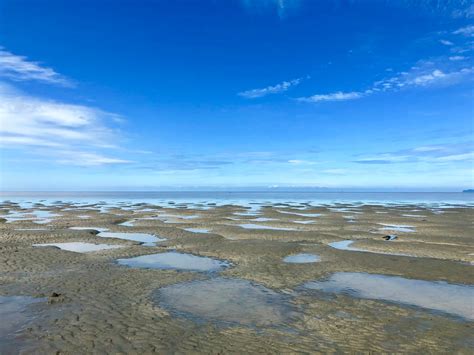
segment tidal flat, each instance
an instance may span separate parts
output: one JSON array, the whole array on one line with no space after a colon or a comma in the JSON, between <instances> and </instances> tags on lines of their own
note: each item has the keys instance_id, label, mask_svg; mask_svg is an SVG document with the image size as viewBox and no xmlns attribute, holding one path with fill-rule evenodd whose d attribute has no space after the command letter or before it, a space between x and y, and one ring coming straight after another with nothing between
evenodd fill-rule
<instances>
[{"instance_id":1,"label":"tidal flat","mask_svg":"<svg viewBox=\"0 0 474 355\"><path fill-rule=\"evenodd\" d=\"M348 352L472 353L474 342L473 288L474 282L474 208L462 205L390 204L348 203L320 204L266 201L244 205L236 203L218 204L209 202L191 203L168 201L162 204L118 202L111 205L105 202L78 203L57 201L51 202L32 201L26 204L5 200L0 205L0 314L8 320L0 328L0 348L12 353L285 353Z\"/></svg>"}]
</instances>

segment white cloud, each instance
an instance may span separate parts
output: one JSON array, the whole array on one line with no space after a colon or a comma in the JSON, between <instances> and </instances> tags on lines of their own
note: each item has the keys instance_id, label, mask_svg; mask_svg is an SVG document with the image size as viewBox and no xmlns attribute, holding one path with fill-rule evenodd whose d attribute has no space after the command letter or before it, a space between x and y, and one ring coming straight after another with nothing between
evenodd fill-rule
<instances>
[{"instance_id":1,"label":"white cloud","mask_svg":"<svg viewBox=\"0 0 474 355\"><path fill-rule=\"evenodd\" d=\"M7 51L0 47L0 76L8 78L15 81L37 81L64 86L73 86L73 83L60 74L55 72L52 68L41 66L39 62L29 61L26 57L17 55Z\"/></svg>"},{"instance_id":2,"label":"white cloud","mask_svg":"<svg viewBox=\"0 0 474 355\"><path fill-rule=\"evenodd\" d=\"M58 162L79 165L96 165L122 163L128 162L126 160L109 157L99 154L96 150L114 147L117 134L115 129L111 128L108 123L116 118L115 114L108 113L96 108L82 105L68 104L40 98L27 95L4 83L0 82L0 145L2 149L8 148L15 149L31 150L31 147L37 147L38 152L54 159ZM63 156L75 156L69 160Z\"/></svg>"},{"instance_id":3,"label":"white cloud","mask_svg":"<svg viewBox=\"0 0 474 355\"><path fill-rule=\"evenodd\" d=\"M97 166L109 164L118 164L131 163L132 161L104 156L100 154L88 152L76 151L62 151L58 154L59 156L57 162L62 164L82 166Z\"/></svg>"},{"instance_id":4,"label":"white cloud","mask_svg":"<svg viewBox=\"0 0 474 355\"><path fill-rule=\"evenodd\" d=\"M460 28L457 30L452 33L455 34L467 36L471 37L474 36L474 25L468 25L468 26Z\"/></svg>"},{"instance_id":5,"label":"white cloud","mask_svg":"<svg viewBox=\"0 0 474 355\"><path fill-rule=\"evenodd\" d=\"M422 147L417 147L412 150L415 152L426 152L441 151L445 149L447 149L443 146L420 146Z\"/></svg>"},{"instance_id":6,"label":"white cloud","mask_svg":"<svg viewBox=\"0 0 474 355\"><path fill-rule=\"evenodd\" d=\"M420 75L416 77L412 80L407 80L405 84L408 85L422 86L435 85L449 85L457 83L474 72L472 68L462 68L462 69L451 71L445 73L438 69L434 70L430 73Z\"/></svg>"},{"instance_id":7,"label":"white cloud","mask_svg":"<svg viewBox=\"0 0 474 355\"><path fill-rule=\"evenodd\" d=\"M0 147L23 146L36 146L41 147L39 146L50 147L60 147L61 145L55 142L53 142L39 138L20 136L8 136L0 135Z\"/></svg>"},{"instance_id":8,"label":"white cloud","mask_svg":"<svg viewBox=\"0 0 474 355\"><path fill-rule=\"evenodd\" d=\"M400 90L405 88L424 87L437 87L453 85L461 82L471 77L474 70L472 67L461 67L463 63L454 64L461 61L456 57L451 62L450 70L443 71L435 66L442 64L425 61L421 61L407 72L401 72L392 77L374 82L371 87L363 91L344 92L340 91L326 94L318 94L307 97L303 97L297 98L298 101L311 103L329 101L342 101L358 99L371 95L378 92L391 92Z\"/></svg>"},{"instance_id":9,"label":"white cloud","mask_svg":"<svg viewBox=\"0 0 474 355\"><path fill-rule=\"evenodd\" d=\"M467 152L469 153L458 154L448 155L435 158L435 160L444 162L457 161L467 161L474 160L474 152Z\"/></svg>"},{"instance_id":10,"label":"white cloud","mask_svg":"<svg viewBox=\"0 0 474 355\"><path fill-rule=\"evenodd\" d=\"M466 59L466 57L462 56L451 56L450 55L449 60L454 61L460 61Z\"/></svg>"},{"instance_id":11,"label":"white cloud","mask_svg":"<svg viewBox=\"0 0 474 355\"><path fill-rule=\"evenodd\" d=\"M111 132L102 124L102 120L106 119L109 114L98 109L81 105L66 104L25 95L7 86L0 83L0 134L5 135L38 138L43 138L51 142L62 143L76 141L98 142L98 146L101 139L106 139Z\"/></svg>"},{"instance_id":12,"label":"white cloud","mask_svg":"<svg viewBox=\"0 0 474 355\"><path fill-rule=\"evenodd\" d=\"M305 102L310 102L333 101L342 101L358 99L364 96L364 93L358 92L342 92L341 91L337 92L328 94L319 94L308 97L302 97L297 99L298 101Z\"/></svg>"},{"instance_id":13,"label":"white cloud","mask_svg":"<svg viewBox=\"0 0 474 355\"><path fill-rule=\"evenodd\" d=\"M414 78L406 80L404 83L402 80L401 84L406 85L425 86L430 84L434 81L439 80L445 78L447 74L444 73L440 70L436 69L429 73L416 76Z\"/></svg>"},{"instance_id":14,"label":"white cloud","mask_svg":"<svg viewBox=\"0 0 474 355\"><path fill-rule=\"evenodd\" d=\"M399 155L388 153L383 153L385 154L381 154L358 159L355 161L356 163L367 164L389 164L398 163L406 161L409 157L410 156L404 155Z\"/></svg>"},{"instance_id":15,"label":"white cloud","mask_svg":"<svg viewBox=\"0 0 474 355\"><path fill-rule=\"evenodd\" d=\"M290 87L296 86L300 84L302 80L302 78L292 80L288 81L284 81L281 83L272 86L268 86L264 88L257 89L253 89L245 91L238 93L238 95L248 99L260 98L268 95L273 94L281 93L287 91Z\"/></svg>"},{"instance_id":16,"label":"white cloud","mask_svg":"<svg viewBox=\"0 0 474 355\"><path fill-rule=\"evenodd\" d=\"M448 40L441 39L439 42L444 45L448 46L452 46L453 44L454 43Z\"/></svg>"}]
</instances>

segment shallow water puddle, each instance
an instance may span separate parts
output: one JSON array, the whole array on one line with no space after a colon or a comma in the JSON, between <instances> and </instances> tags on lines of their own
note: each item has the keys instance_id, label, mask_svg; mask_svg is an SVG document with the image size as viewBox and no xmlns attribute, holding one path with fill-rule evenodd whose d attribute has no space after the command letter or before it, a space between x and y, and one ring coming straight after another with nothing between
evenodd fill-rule
<instances>
[{"instance_id":1,"label":"shallow water puddle","mask_svg":"<svg viewBox=\"0 0 474 355\"><path fill-rule=\"evenodd\" d=\"M214 272L230 266L230 262L215 259L207 257L203 257L190 254L175 252L166 252L164 253L153 254L124 259L117 259L117 261L120 265L124 265L135 268L167 269L183 270L205 272Z\"/></svg>"},{"instance_id":2,"label":"shallow water puddle","mask_svg":"<svg viewBox=\"0 0 474 355\"><path fill-rule=\"evenodd\" d=\"M252 221L259 222L274 221L278 219L272 218L262 217L258 217L254 219L252 219Z\"/></svg>"},{"instance_id":3,"label":"shallow water puddle","mask_svg":"<svg viewBox=\"0 0 474 355\"><path fill-rule=\"evenodd\" d=\"M371 253L388 255L401 256L413 256L408 254L396 253L386 252L372 251L370 250L353 247L350 246L356 241L352 240L342 240L344 241L332 242L327 245L339 250L352 251L364 252Z\"/></svg>"},{"instance_id":4,"label":"shallow water puddle","mask_svg":"<svg viewBox=\"0 0 474 355\"><path fill-rule=\"evenodd\" d=\"M199 215L178 215L164 214L160 214L158 218L159 219L163 221L165 223L173 223L182 220L191 220L196 219L200 217Z\"/></svg>"},{"instance_id":5,"label":"shallow water puddle","mask_svg":"<svg viewBox=\"0 0 474 355\"><path fill-rule=\"evenodd\" d=\"M110 230L108 228L96 227L71 227L68 229L75 230L94 230L100 232L105 232Z\"/></svg>"},{"instance_id":6,"label":"shallow water puddle","mask_svg":"<svg viewBox=\"0 0 474 355\"><path fill-rule=\"evenodd\" d=\"M380 230L384 230L401 232L410 233L415 232L414 228L413 226L405 225L387 224L379 223L379 225L385 226L382 228L380 228Z\"/></svg>"},{"instance_id":7,"label":"shallow water puddle","mask_svg":"<svg viewBox=\"0 0 474 355\"><path fill-rule=\"evenodd\" d=\"M49 218L61 216L60 214L55 213L45 210L35 210L31 213L35 214L36 217L41 219L44 218Z\"/></svg>"},{"instance_id":8,"label":"shallow water puddle","mask_svg":"<svg viewBox=\"0 0 474 355\"><path fill-rule=\"evenodd\" d=\"M214 278L210 280L185 282L161 288L155 292L154 298L160 305L179 315L202 321L210 321L227 324L240 324L250 326L260 326L283 325L290 320L294 312L294 308L289 301L288 296L276 292L261 285L240 279Z\"/></svg>"},{"instance_id":9,"label":"shallow water puddle","mask_svg":"<svg viewBox=\"0 0 474 355\"><path fill-rule=\"evenodd\" d=\"M122 226L133 227L135 220L129 220L131 221L127 221L117 224L120 226Z\"/></svg>"},{"instance_id":10,"label":"shallow water puddle","mask_svg":"<svg viewBox=\"0 0 474 355\"><path fill-rule=\"evenodd\" d=\"M34 247L46 247L51 246L59 248L59 249L69 251L81 253L85 253L111 249L121 248L122 246L117 245L103 244L97 244L82 242L69 242L65 243L53 243L33 244Z\"/></svg>"},{"instance_id":11,"label":"shallow water puddle","mask_svg":"<svg viewBox=\"0 0 474 355\"><path fill-rule=\"evenodd\" d=\"M167 239L156 237L155 235L144 233L135 233L113 232L100 232L97 236L105 238L114 238L126 240L139 242L146 246L155 246L157 242L165 241Z\"/></svg>"},{"instance_id":12,"label":"shallow water puddle","mask_svg":"<svg viewBox=\"0 0 474 355\"><path fill-rule=\"evenodd\" d=\"M354 243L354 240L344 240L342 241L332 242L328 244L330 246L334 248L339 250L354 251L365 251L365 250L357 248L351 247L349 246Z\"/></svg>"},{"instance_id":13,"label":"shallow water puddle","mask_svg":"<svg viewBox=\"0 0 474 355\"><path fill-rule=\"evenodd\" d=\"M292 255L286 256L283 260L284 262L289 263L313 263L321 261L319 256L314 254L301 253L299 254Z\"/></svg>"},{"instance_id":14,"label":"shallow water puddle","mask_svg":"<svg viewBox=\"0 0 474 355\"><path fill-rule=\"evenodd\" d=\"M312 220L309 220L305 221L292 221L293 223L304 224L312 224L316 222L317 221Z\"/></svg>"},{"instance_id":15,"label":"shallow water puddle","mask_svg":"<svg viewBox=\"0 0 474 355\"><path fill-rule=\"evenodd\" d=\"M357 211L352 208L346 207L348 208L329 208L330 211L340 213L350 213L361 214L364 212Z\"/></svg>"},{"instance_id":16,"label":"shallow water puddle","mask_svg":"<svg viewBox=\"0 0 474 355\"><path fill-rule=\"evenodd\" d=\"M210 233L210 230L209 229L199 228L184 228L183 230L194 233Z\"/></svg>"},{"instance_id":17,"label":"shallow water puddle","mask_svg":"<svg viewBox=\"0 0 474 355\"><path fill-rule=\"evenodd\" d=\"M303 213L291 212L285 211L277 210L275 211L283 214L287 214L300 216L305 217L319 217L323 215L319 213Z\"/></svg>"},{"instance_id":18,"label":"shallow water puddle","mask_svg":"<svg viewBox=\"0 0 474 355\"><path fill-rule=\"evenodd\" d=\"M256 216L262 213L259 211L249 211L247 212L234 212L233 215L242 216Z\"/></svg>"},{"instance_id":19,"label":"shallow water puddle","mask_svg":"<svg viewBox=\"0 0 474 355\"><path fill-rule=\"evenodd\" d=\"M34 210L32 213L35 215L37 220L33 221L34 223L41 224L46 224L52 222L55 217L58 217L62 215L54 213L44 210Z\"/></svg>"},{"instance_id":20,"label":"shallow water puddle","mask_svg":"<svg viewBox=\"0 0 474 355\"><path fill-rule=\"evenodd\" d=\"M305 288L323 291L333 293L343 293L355 297L361 298L382 300L420 307L459 316L470 320L474 320L474 309L473 305L474 295L474 286L470 285L461 285L451 284L440 281L430 281L402 278L402 277L377 274L343 272L339 272L334 274L328 279L324 281L317 281L309 282L303 285Z\"/></svg>"},{"instance_id":21,"label":"shallow water puddle","mask_svg":"<svg viewBox=\"0 0 474 355\"><path fill-rule=\"evenodd\" d=\"M277 230L290 231L297 230L293 228L275 227L267 226L263 225L253 224L239 224L238 226L245 229L249 229L266 230Z\"/></svg>"},{"instance_id":22,"label":"shallow water puddle","mask_svg":"<svg viewBox=\"0 0 474 355\"><path fill-rule=\"evenodd\" d=\"M45 301L45 299L22 296L0 296L0 353L18 353L12 350L20 348L16 337L19 331L23 329L34 317L35 313L30 307L32 304Z\"/></svg>"}]
</instances>

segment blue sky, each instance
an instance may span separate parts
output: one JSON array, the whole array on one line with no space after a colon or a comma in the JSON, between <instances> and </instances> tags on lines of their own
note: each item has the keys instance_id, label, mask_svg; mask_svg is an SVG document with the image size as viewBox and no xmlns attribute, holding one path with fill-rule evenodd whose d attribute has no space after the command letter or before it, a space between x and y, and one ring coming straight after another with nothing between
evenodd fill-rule
<instances>
[{"instance_id":1,"label":"blue sky","mask_svg":"<svg viewBox=\"0 0 474 355\"><path fill-rule=\"evenodd\" d=\"M1 190L48 189L144 189L208 187L283 186L346 188L456 190L473 187L473 83L474 7L469 1L406 1L216 0L186 1L135 0L109 1L0 0L0 136Z\"/></svg>"}]
</instances>

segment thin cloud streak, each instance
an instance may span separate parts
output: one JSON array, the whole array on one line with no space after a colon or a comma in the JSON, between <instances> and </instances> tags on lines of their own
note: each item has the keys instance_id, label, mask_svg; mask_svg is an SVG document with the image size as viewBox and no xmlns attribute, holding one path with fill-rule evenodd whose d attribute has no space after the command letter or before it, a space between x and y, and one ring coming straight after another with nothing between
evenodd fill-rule
<instances>
[{"instance_id":1,"label":"thin cloud streak","mask_svg":"<svg viewBox=\"0 0 474 355\"><path fill-rule=\"evenodd\" d=\"M307 97L302 97L295 99L300 102L314 103L328 101L344 101L358 99L380 92L391 92L400 90L405 88L441 86L447 86L456 84L471 76L474 71L472 67L459 68L448 72L433 67L433 63L421 61L419 65L412 67L409 72L403 72L391 78L374 82L370 88L363 91L344 92L340 91L326 94L318 94ZM465 58L451 57L449 61L460 62Z\"/></svg>"},{"instance_id":2,"label":"thin cloud streak","mask_svg":"<svg viewBox=\"0 0 474 355\"><path fill-rule=\"evenodd\" d=\"M360 158L352 162L360 164L386 164L409 163L417 163L424 162L432 164L437 163L462 162L474 162L474 148L472 142L465 142L465 143L445 145L437 145L416 147L411 149L407 149L395 152L384 153Z\"/></svg>"},{"instance_id":3,"label":"thin cloud streak","mask_svg":"<svg viewBox=\"0 0 474 355\"><path fill-rule=\"evenodd\" d=\"M67 87L71 87L75 85L71 81L55 71L51 68L43 66L39 62L29 61L27 57L17 55L5 50L0 45L0 76L7 78L14 81L35 81Z\"/></svg>"},{"instance_id":4,"label":"thin cloud streak","mask_svg":"<svg viewBox=\"0 0 474 355\"><path fill-rule=\"evenodd\" d=\"M470 37L473 37L474 35L474 25L469 25L464 27L463 27L453 32L453 34L462 35Z\"/></svg>"},{"instance_id":5,"label":"thin cloud streak","mask_svg":"<svg viewBox=\"0 0 474 355\"><path fill-rule=\"evenodd\" d=\"M298 85L302 82L302 78L292 80L288 81L284 81L278 84L272 86L268 86L264 88L257 89L253 89L245 91L238 93L239 96L249 99L253 99L263 97L268 95L281 93L286 91L293 87Z\"/></svg>"},{"instance_id":6,"label":"thin cloud streak","mask_svg":"<svg viewBox=\"0 0 474 355\"><path fill-rule=\"evenodd\" d=\"M362 98L364 94L360 92L342 92L341 91L337 92L328 94L318 94L308 97L302 97L297 99L298 101L303 102L311 102L334 101L344 101L357 99Z\"/></svg>"}]
</instances>

